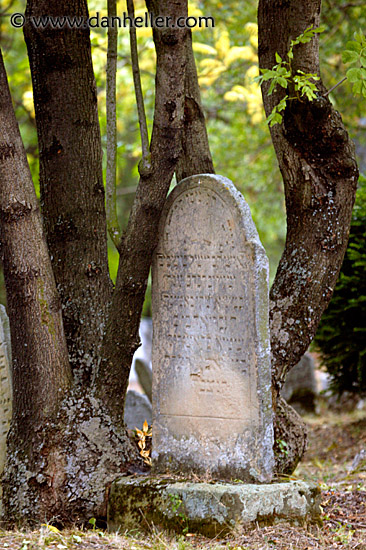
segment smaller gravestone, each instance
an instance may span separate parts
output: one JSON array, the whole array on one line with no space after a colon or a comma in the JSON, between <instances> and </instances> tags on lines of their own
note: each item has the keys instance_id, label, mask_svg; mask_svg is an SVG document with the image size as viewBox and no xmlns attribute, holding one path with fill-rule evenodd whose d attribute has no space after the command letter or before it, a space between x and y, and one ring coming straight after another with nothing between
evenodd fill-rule
<instances>
[{"instance_id":1,"label":"smaller gravestone","mask_svg":"<svg viewBox=\"0 0 366 550\"><path fill-rule=\"evenodd\" d=\"M143 390L151 403L152 399L152 370L149 364L142 360L137 358L135 361L135 368L138 380Z\"/></svg>"},{"instance_id":2,"label":"smaller gravestone","mask_svg":"<svg viewBox=\"0 0 366 550\"><path fill-rule=\"evenodd\" d=\"M0 476L4 468L6 456L6 440L10 425L12 414L12 394L11 371L10 367L11 355L10 335L9 322L4 305L0 305Z\"/></svg>"},{"instance_id":3,"label":"smaller gravestone","mask_svg":"<svg viewBox=\"0 0 366 550\"><path fill-rule=\"evenodd\" d=\"M307 353L300 359L298 364L293 367L288 374L284 385L281 391L281 396L300 414L316 412L316 399L318 394L315 373L315 366L314 361L311 355Z\"/></svg>"},{"instance_id":4,"label":"smaller gravestone","mask_svg":"<svg viewBox=\"0 0 366 550\"><path fill-rule=\"evenodd\" d=\"M160 473L192 474L223 479L240 479L253 482L263 482L271 480L273 465L273 436L268 315L268 261L252 220L249 208L243 197L229 180L220 176L201 175L190 177L178 184L167 199L159 228L159 242L154 255L152 270L153 347L152 351L153 375L153 471Z\"/></svg>"},{"instance_id":5,"label":"smaller gravestone","mask_svg":"<svg viewBox=\"0 0 366 550\"><path fill-rule=\"evenodd\" d=\"M132 430L136 428L142 429L142 427L145 421L145 419L150 426L152 422L152 409L151 404L146 395L141 394L133 390L129 390L126 395L125 405L124 420L126 424L127 428Z\"/></svg>"}]
</instances>

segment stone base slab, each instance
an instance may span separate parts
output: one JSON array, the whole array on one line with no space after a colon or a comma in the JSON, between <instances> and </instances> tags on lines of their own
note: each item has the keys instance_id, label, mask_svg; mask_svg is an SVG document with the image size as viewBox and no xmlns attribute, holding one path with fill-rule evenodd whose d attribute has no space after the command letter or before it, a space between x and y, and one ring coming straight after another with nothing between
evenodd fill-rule
<instances>
[{"instance_id":1,"label":"stone base slab","mask_svg":"<svg viewBox=\"0 0 366 550\"><path fill-rule=\"evenodd\" d=\"M249 527L256 524L267 525L283 521L299 524L310 522L320 522L320 489L315 485L299 481L292 481L260 485L239 483L176 481L168 478L131 476L121 478L113 483L111 487L108 506L108 528L113 531L119 529L120 531L142 529L151 529L152 524L179 532L196 532L209 536L224 535L243 527Z\"/></svg>"}]
</instances>

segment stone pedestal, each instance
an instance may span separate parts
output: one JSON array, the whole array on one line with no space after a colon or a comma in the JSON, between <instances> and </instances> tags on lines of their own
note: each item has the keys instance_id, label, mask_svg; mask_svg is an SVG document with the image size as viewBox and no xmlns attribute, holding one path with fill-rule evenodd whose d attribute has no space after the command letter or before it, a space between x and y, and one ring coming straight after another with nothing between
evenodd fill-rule
<instances>
[{"instance_id":1,"label":"stone pedestal","mask_svg":"<svg viewBox=\"0 0 366 550\"><path fill-rule=\"evenodd\" d=\"M320 490L316 484L312 485L299 481L259 485L236 483L196 483L177 481L161 478L133 477L122 478L112 484L108 507L108 529L113 530L127 530L144 529L150 531L152 524L179 532L196 532L211 537L219 535L223 536L231 532L257 525L267 525L283 521L298 524L309 522L320 522Z\"/></svg>"}]
</instances>

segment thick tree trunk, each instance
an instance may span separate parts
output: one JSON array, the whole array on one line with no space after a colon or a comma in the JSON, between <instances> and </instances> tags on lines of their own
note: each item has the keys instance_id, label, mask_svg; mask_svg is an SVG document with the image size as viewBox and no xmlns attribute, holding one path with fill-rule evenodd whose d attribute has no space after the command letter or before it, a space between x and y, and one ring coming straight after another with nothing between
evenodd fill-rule
<instances>
[{"instance_id":1,"label":"thick tree trunk","mask_svg":"<svg viewBox=\"0 0 366 550\"><path fill-rule=\"evenodd\" d=\"M123 410L122 404L128 383L128 378L133 354L139 344L138 331L152 255L157 243L157 233L160 217L174 172L181 154L184 105L184 77L186 65L186 50L187 30L174 28L154 29L154 39L157 55L155 108L151 147L151 166L142 168L139 172L141 176L126 231L119 248L120 258L116 284L102 352L102 357L96 382L98 395L111 415L117 423L122 420ZM149 9L156 15L171 16L173 21L180 17L187 17L187 0L180 0L173 3L165 0L149 3Z\"/></svg>"},{"instance_id":2,"label":"thick tree trunk","mask_svg":"<svg viewBox=\"0 0 366 550\"><path fill-rule=\"evenodd\" d=\"M43 231L39 207L13 108L2 57L0 52L0 196L1 250L8 301L8 311L10 319L12 347L13 385L14 389L13 422L18 427L19 422L24 431L31 430L34 423L54 414L62 398L63 393L70 386L71 376L61 314L61 305L58 297Z\"/></svg>"},{"instance_id":3,"label":"thick tree trunk","mask_svg":"<svg viewBox=\"0 0 366 550\"><path fill-rule=\"evenodd\" d=\"M275 125L270 131L284 182L287 214L287 233L286 244L270 294L270 318L274 404L276 410L279 391L287 373L300 359L314 336L322 314L330 300L347 245L351 215L358 177L354 148L343 125L340 115L334 110L328 98L323 96L325 89L321 81L317 84L320 96L312 102L305 100L288 102L282 125ZM276 63L275 52L285 59L291 41L312 25L319 26L321 0L286 2L279 0L260 0L258 11L259 35L259 62L261 68L270 68ZM309 73L319 73L318 36L309 43L297 46L294 52L293 68ZM278 460L278 470L291 471L300 459L299 451L305 448L306 433L298 429L296 443L287 448L293 459L291 467L289 455L285 461ZM263 88L263 99L267 115L286 93L282 88L270 96L267 95L268 83ZM276 417L276 439L291 442L292 436L286 434L286 423Z\"/></svg>"},{"instance_id":4,"label":"thick tree trunk","mask_svg":"<svg viewBox=\"0 0 366 550\"><path fill-rule=\"evenodd\" d=\"M106 224L102 170L102 154L97 106L96 88L92 64L89 30L43 28L36 28L31 24L27 24L24 29L31 69L40 156L40 173L41 205L49 249L58 290L62 303L64 325L71 365L80 382L89 384L93 367L97 364L105 325L107 307L111 297L111 285L108 272ZM26 16L73 16L88 17L86 0L27 0Z\"/></svg>"}]
</instances>

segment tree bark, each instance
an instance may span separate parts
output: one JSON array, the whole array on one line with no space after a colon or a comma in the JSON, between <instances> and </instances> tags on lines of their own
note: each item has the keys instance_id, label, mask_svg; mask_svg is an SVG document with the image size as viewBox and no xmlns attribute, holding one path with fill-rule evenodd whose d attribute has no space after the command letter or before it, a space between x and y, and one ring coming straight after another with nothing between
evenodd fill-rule
<instances>
[{"instance_id":1,"label":"tree bark","mask_svg":"<svg viewBox=\"0 0 366 550\"><path fill-rule=\"evenodd\" d=\"M160 217L174 172L181 154L184 104L184 79L186 64L186 47L187 29L167 28L162 29L154 28L153 33L157 56L155 108L151 145L151 167L144 167L140 172L140 179L126 231L119 246L120 258L115 290L102 351L102 357L96 381L97 394L117 424L123 420L123 402L127 387L132 357L139 344L138 331L152 255L157 243L157 234ZM180 0L173 3L166 0L148 2L148 8L155 15L171 16L174 20L187 16L187 0Z\"/></svg>"},{"instance_id":2,"label":"tree bark","mask_svg":"<svg viewBox=\"0 0 366 550\"><path fill-rule=\"evenodd\" d=\"M91 56L89 29L69 29L37 28L28 22L24 28L31 70L39 146L41 203L46 234L58 291L61 297L65 330L70 359L74 374L81 383L89 383L93 368L97 363L104 331L107 307L111 297L111 286L108 269L106 225L102 171L102 152L97 107L97 96ZM26 16L73 16L88 17L86 0L27 0Z\"/></svg>"},{"instance_id":3,"label":"tree bark","mask_svg":"<svg viewBox=\"0 0 366 550\"><path fill-rule=\"evenodd\" d=\"M7 294L11 331L14 397L13 401L13 430L19 429L19 421L25 431L31 428L33 423L52 415L57 409L64 391L70 386L71 376L61 314L61 305L58 297L43 231L38 202L34 190L24 148L16 121L1 52L0 53L0 193L1 250Z\"/></svg>"},{"instance_id":4,"label":"tree bark","mask_svg":"<svg viewBox=\"0 0 366 550\"><path fill-rule=\"evenodd\" d=\"M185 77L184 122L182 141L182 152L176 172L176 178L178 182L186 177L197 174L208 173L215 173L209 146L208 138L201 98L193 49L192 48L192 34L189 30L186 46L186 53L187 63Z\"/></svg>"},{"instance_id":5,"label":"tree bark","mask_svg":"<svg viewBox=\"0 0 366 550\"><path fill-rule=\"evenodd\" d=\"M284 184L287 215L287 231L286 244L270 294L270 319L274 406L276 411L279 392L287 373L299 360L305 352L314 336L322 314L330 300L339 272L347 245L351 216L358 176L354 147L344 127L339 113L334 110L328 98L323 96L326 90L320 80L317 84L319 92L318 98L311 102L304 99L288 102L282 124L271 127L271 134ZM321 0L291 2L280 0L260 0L258 11L259 37L259 63L261 68L272 68L276 63L275 52L285 59L291 40L300 35L308 26L319 26ZM318 40L318 35L309 43L295 46L293 68L308 73L319 73ZM265 109L267 116L286 93L282 88L268 97L268 82L262 88ZM276 418L276 439L288 441L292 436L283 429L285 424ZM305 447L300 441L298 445L288 449L293 455L293 468L299 461L298 450ZM291 471L288 456L283 470ZM306 439L305 432L301 437L299 429L297 439ZM277 466L281 473L281 460Z\"/></svg>"}]
</instances>

